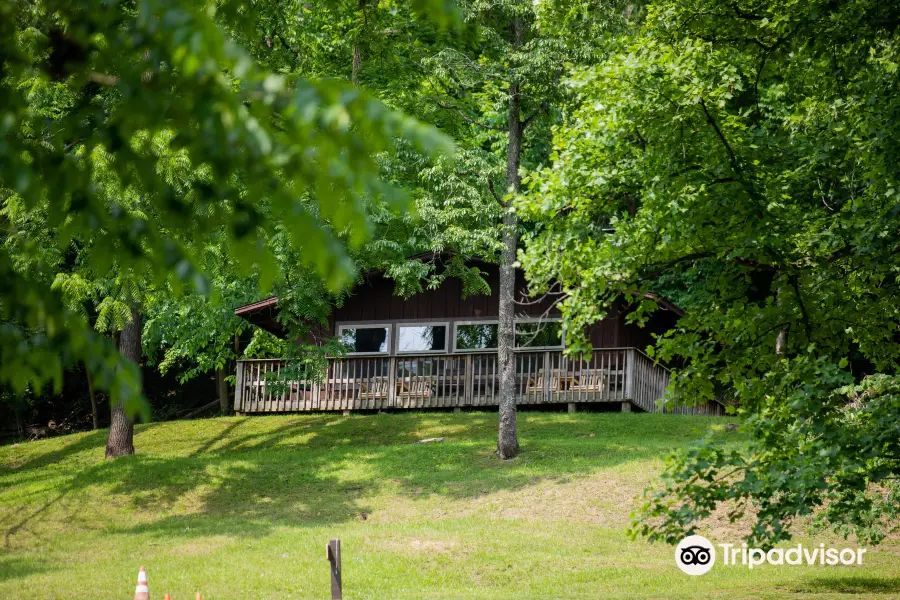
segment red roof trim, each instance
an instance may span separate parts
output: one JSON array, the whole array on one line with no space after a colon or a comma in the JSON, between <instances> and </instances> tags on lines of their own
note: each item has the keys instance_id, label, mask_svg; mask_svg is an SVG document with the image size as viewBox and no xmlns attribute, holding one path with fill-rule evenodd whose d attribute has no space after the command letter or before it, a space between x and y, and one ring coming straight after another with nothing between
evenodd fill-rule
<instances>
[{"instance_id":1,"label":"red roof trim","mask_svg":"<svg viewBox=\"0 0 900 600\"><path fill-rule=\"evenodd\" d=\"M277 297L272 296L266 299L237 307L234 311L234 315L240 315L244 313L252 312L261 309L274 306L279 302Z\"/></svg>"}]
</instances>

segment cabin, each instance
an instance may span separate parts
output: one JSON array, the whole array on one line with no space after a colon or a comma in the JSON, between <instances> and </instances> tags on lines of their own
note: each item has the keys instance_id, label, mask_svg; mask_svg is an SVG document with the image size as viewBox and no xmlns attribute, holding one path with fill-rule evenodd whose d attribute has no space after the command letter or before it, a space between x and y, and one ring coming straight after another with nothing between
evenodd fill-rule
<instances>
[{"instance_id":1,"label":"cabin","mask_svg":"<svg viewBox=\"0 0 900 600\"><path fill-rule=\"evenodd\" d=\"M279 359L239 360L237 366L234 409L238 413L381 410L486 407L499 405L499 376L497 355L499 270L495 265L479 263L492 294L464 297L460 280L448 277L439 288L425 290L409 299L394 295L394 283L380 271L368 272L344 303L330 314L327 327L315 337L336 336L346 348L345 355L328 360L327 371L314 381L274 382L285 362ZM520 405L560 405L571 411L590 406L597 409L707 415L724 415L724 408L715 402L695 407L661 407L660 402L669 383L669 370L650 359L643 350L653 342L652 334L663 332L674 324L676 314L660 310L644 328L626 322L624 306L613 307L606 318L592 325L588 333L594 350L589 356L564 356L564 333L552 298L527 299L525 277L518 272L515 332L516 402ZM277 297L235 308L235 314L279 336L285 335L275 317Z\"/></svg>"}]
</instances>

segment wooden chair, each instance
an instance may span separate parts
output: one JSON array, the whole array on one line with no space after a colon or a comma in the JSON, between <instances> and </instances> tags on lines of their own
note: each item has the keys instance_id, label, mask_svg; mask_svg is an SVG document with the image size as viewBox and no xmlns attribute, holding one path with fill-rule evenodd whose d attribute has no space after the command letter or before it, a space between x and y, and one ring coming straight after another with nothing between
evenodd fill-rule
<instances>
[{"instance_id":1,"label":"wooden chair","mask_svg":"<svg viewBox=\"0 0 900 600\"><path fill-rule=\"evenodd\" d=\"M530 377L526 388L526 392L543 392L543 371L541 368L536 377ZM552 370L550 380L549 391L559 391L559 386L560 378L557 370Z\"/></svg>"},{"instance_id":2,"label":"wooden chair","mask_svg":"<svg viewBox=\"0 0 900 600\"><path fill-rule=\"evenodd\" d=\"M362 400L375 399L386 399L388 396L388 385L386 381L382 380L376 380L371 383L371 388L366 382L360 383L358 398Z\"/></svg>"},{"instance_id":3,"label":"wooden chair","mask_svg":"<svg viewBox=\"0 0 900 600\"><path fill-rule=\"evenodd\" d=\"M581 376L576 379L571 388L573 391L594 392L603 392L607 390L607 383L608 377L605 370L587 370L582 372Z\"/></svg>"},{"instance_id":4,"label":"wooden chair","mask_svg":"<svg viewBox=\"0 0 900 600\"><path fill-rule=\"evenodd\" d=\"M408 382L398 382L398 395L405 398L416 397L430 397L432 394L432 382L426 379L420 379L416 378Z\"/></svg>"}]
</instances>

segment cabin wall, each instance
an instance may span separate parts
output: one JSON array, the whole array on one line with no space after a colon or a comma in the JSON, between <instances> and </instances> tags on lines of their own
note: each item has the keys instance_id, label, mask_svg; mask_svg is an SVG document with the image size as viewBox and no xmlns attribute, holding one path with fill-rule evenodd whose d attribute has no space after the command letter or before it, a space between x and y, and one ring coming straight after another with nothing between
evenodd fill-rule
<instances>
[{"instance_id":1,"label":"cabin wall","mask_svg":"<svg viewBox=\"0 0 900 600\"><path fill-rule=\"evenodd\" d=\"M317 333L321 335L334 335L337 323L383 321L443 321L496 319L499 313L499 269L494 265L480 265L491 290L491 295L480 294L463 298L461 281L450 277L437 289L427 289L409 298L394 295L394 281L379 274L374 275L358 286L341 307L335 309L329 319L328 329ZM652 335L664 332L674 323L674 315L656 314L644 328L625 323L627 312L623 306L615 306L604 319L592 326L589 335L593 348L637 347L642 350L653 343ZM523 317L558 317L560 313L552 308L553 299L548 297L536 302L526 297L527 284L521 271L517 276L517 300L524 301L516 308L516 314Z\"/></svg>"}]
</instances>

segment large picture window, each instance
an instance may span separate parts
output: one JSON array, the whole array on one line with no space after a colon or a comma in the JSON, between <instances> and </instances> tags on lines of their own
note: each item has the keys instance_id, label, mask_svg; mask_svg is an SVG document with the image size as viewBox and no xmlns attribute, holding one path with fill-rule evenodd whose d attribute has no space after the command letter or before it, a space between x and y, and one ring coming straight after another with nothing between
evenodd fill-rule
<instances>
[{"instance_id":1,"label":"large picture window","mask_svg":"<svg viewBox=\"0 0 900 600\"><path fill-rule=\"evenodd\" d=\"M456 325L455 336L455 350L460 351L492 350L498 348L498 326L497 322L486 322L482 323L460 323Z\"/></svg>"},{"instance_id":2,"label":"large picture window","mask_svg":"<svg viewBox=\"0 0 900 600\"><path fill-rule=\"evenodd\" d=\"M347 325L339 327L338 335L340 342L346 346L350 354L371 354L388 353L390 346L390 325Z\"/></svg>"},{"instance_id":3,"label":"large picture window","mask_svg":"<svg viewBox=\"0 0 900 600\"><path fill-rule=\"evenodd\" d=\"M540 320L542 321L520 321L515 324L516 347L521 348L557 348L562 347L562 325L561 321Z\"/></svg>"},{"instance_id":4,"label":"large picture window","mask_svg":"<svg viewBox=\"0 0 900 600\"><path fill-rule=\"evenodd\" d=\"M448 327L446 323L438 324L431 324L416 323L412 324L397 324L397 353L424 352L445 352L447 348L447 333Z\"/></svg>"}]
</instances>

